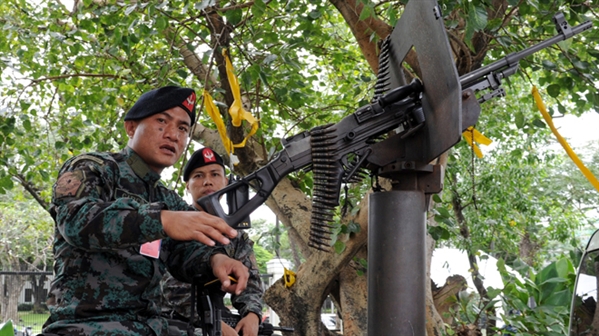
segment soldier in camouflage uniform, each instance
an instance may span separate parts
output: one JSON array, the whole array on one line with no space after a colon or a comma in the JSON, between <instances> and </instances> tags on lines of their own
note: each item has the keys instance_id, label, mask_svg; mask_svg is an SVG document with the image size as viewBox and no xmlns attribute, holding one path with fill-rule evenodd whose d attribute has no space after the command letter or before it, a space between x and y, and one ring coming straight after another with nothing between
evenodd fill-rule
<instances>
[{"instance_id":1,"label":"soldier in camouflage uniform","mask_svg":"<svg viewBox=\"0 0 599 336\"><path fill-rule=\"evenodd\" d=\"M226 324L222 323L223 336L236 335L240 331L245 336L257 336L262 310L262 301L263 289L255 256L253 250L253 242L245 231L240 231L238 237L232 239L230 244L224 247L228 256L240 261L249 268L250 275L246 290L239 295L233 295L231 299L234 306L242 318L234 330ZM227 185L228 181L225 173L224 162L220 156L210 148L206 147L197 151L191 156L184 169L183 176L186 186L186 191L190 193L194 201L204 196L214 193ZM191 314L191 285L178 280L168 273L162 280L163 300L163 315L172 318L178 318L188 322ZM194 208L202 210L197 203L193 202Z\"/></svg>"},{"instance_id":2,"label":"soldier in camouflage uniform","mask_svg":"<svg viewBox=\"0 0 599 336\"><path fill-rule=\"evenodd\" d=\"M179 159L189 139L189 131L195 120L195 95L194 90L170 86L154 90L143 94L125 116L125 128L129 137L128 146L118 153L89 153L72 158L63 165L54 188L50 212L55 221L54 256L54 278L47 300L50 316L44 325L44 335L119 335L128 336L151 335L168 335L168 324L160 312L160 281L167 270L181 281L192 281L194 275L212 272L223 284L224 290L239 295L245 289L249 275L248 268L238 261L227 256L226 243L238 234L221 219L203 212L196 211L173 191L167 189L160 181L160 173ZM228 279L229 274L237 279L237 284ZM215 241L224 245L215 245Z\"/></svg>"}]
</instances>

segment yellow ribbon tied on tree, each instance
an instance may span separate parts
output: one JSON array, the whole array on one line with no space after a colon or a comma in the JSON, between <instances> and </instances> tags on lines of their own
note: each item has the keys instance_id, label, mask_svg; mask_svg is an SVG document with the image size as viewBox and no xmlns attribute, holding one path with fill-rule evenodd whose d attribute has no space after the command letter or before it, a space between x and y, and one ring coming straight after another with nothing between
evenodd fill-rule
<instances>
[{"instance_id":1,"label":"yellow ribbon tied on tree","mask_svg":"<svg viewBox=\"0 0 599 336\"><path fill-rule=\"evenodd\" d=\"M233 103L228 110L231 117L232 125L236 127L241 127L243 119L247 121L251 124L251 130L241 143L233 146L236 148L244 147L246 142L249 137L256 133L258 126L258 120L250 113L244 109L242 102L239 83L237 78L234 73L234 69L228 56L227 50L225 48L222 53L225 59L227 76L234 99Z\"/></svg>"},{"instance_id":2,"label":"yellow ribbon tied on tree","mask_svg":"<svg viewBox=\"0 0 599 336\"><path fill-rule=\"evenodd\" d=\"M480 149L476 143L483 145L488 145L492 143L492 140L488 138L481 133L472 126L470 126L462 134L467 143L471 146L475 154L478 158L482 158L483 155Z\"/></svg>"},{"instance_id":3,"label":"yellow ribbon tied on tree","mask_svg":"<svg viewBox=\"0 0 599 336\"><path fill-rule=\"evenodd\" d=\"M284 268L284 277L283 275L285 286L286 288L290 288L295 283L296 279L296 275L293 271L286 268Z\"/></svg>"},{"instance_id":4,"label":"yellow ribbon tied on tree","mask_svg":"<svg viewBox=\"0 0 599 336\"><path fill-rule=\"evenodd\" d=\"M223 56L225 57L227 76L234 99L233 103L228 110L231 117L232 125L236 127L240 127L243 120L247 120L251 125L251 129L250 131L241 143L233 144L227 134L226 127L218 109L215 105L211 96L205 89L203 93L204 101L204 105L207 112L216 125L218 131L224 146L228 154L232 154L235 148L240 148L244 147L248 138L254 134L255 134L258 128L258 120L250 113L244 109L242 103L239 83L237 77L235 76L233 67L225 50L223 50Z\"/></svg>"},{"instance_id":5,"label":"yellow ribbon tied on tree","mask_svg":"<svg viewBox=\"0 0 599 336\"><path fill-rule=\"evenodd\" d=\"M211 118L214 122L216 126L224 146L226 150L229 155L233 150L233 146L232 142L227 135L226 128L219 111L215 105L211 96L205 89L203 93L204 104L206 111Z\"/></svg>"},{"instance_id":6,"label":"yellow ribbon tied on tree","mask_svg":"<svg viewBox=\"0 0 599 336\"><path fill-rule=\"evenodd\" d=\"M536 86L533 86L532 93L537 106L542 115L544 119L559 142L572 160L583 174L589 181L594 187L599 192L599 182L589 169L585 166L572 149L566 141L559 133L554 125L551 117L548 113Z\"/></svg>"}]
</instances>

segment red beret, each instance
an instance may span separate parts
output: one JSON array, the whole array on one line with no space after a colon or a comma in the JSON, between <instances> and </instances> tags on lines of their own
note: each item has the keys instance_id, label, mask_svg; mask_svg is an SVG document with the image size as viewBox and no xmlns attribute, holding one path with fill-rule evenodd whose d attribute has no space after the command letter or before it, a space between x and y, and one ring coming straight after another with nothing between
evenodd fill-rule
<instances>
[{"instance_id":1,"label":"red beret","mask_svg":"<svg viewBox=\"0 0 599 336\"><path fill-rule=\"evenodd\" d=\"M206 165L213 164L220 164L224 169L224 162L221 156L208 147L206 147L201 149L194 152L185 166L183 173L183 177L185 182L187 182L193 170Z\"/></svg>"},{"instance_id":2,"label":"red beret","mask_svg":"<svg viewBox=\"0 0 599 336\"><path fill-rule=\"evenodd\" d=\"M124 120L135 120L142 119L178 106L184 109L191 119L191 125L195 124L195 115L196 95L194 90L189 88L183 88L175 86L167 86L144 93L127 113L125 116Z\"/></svg>"}]
</instances>

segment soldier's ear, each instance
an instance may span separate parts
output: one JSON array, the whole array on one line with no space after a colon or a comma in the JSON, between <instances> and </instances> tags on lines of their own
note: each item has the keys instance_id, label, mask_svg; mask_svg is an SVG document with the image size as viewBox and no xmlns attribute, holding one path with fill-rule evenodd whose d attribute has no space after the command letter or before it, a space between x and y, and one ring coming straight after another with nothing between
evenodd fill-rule
<instances>
[{"instance_id":1,"label":"soldier's ear","mask_svg":"<svg viewBox=\"0 0 599 336\"><path fill-rule=\"evenodd\" d=\"M126 132L130 139L131 138L132 138L134 134L138 124L137 121L133 120L128 120L124 122Z\"/></svg>"}]
</instances>

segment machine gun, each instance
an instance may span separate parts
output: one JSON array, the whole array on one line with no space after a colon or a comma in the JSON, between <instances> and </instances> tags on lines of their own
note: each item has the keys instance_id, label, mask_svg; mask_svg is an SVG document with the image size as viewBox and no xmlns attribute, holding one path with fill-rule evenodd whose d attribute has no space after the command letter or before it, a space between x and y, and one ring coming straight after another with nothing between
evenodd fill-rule
<instances>
[{"instance_id":1,"label":"machine gun","mask_svg":"<svg viewBox=\"0 0 599 336\"><path fill-rule=\"evenodd\" d=\"M408 2L391 35L384 41L379 58L379 71L373 101L335 124L318 127L283 140L283 148L267 165L232 185L197 201L206 211L219 216L232 226L262 204L285 175L300 169L312 169L314 181L309 246L328 251L333 213L338 204L342 184L360 179L366 171L391 179L393 189L388 192L374 192L369 197L368 226L368 267L375 272L368 272L368 335L424 335L426 331L426 248L426 216L428 195L442 191L443 171L441 164L429 164L458 142L463 131L477 122L483 102L506 94L501 87L502 80L515 73L521 59L553 44L583 32L591 27L590 21L571 28L560 13L553 18L559 33L554 37L460 77L457 73L439 5L435 0L420 0ZM236 211L224 212L217 200L224 193L233 192L241 184L245 188L252 187L257 193ZM403 61L412 49L416 54L418 78L408 84L404 77Z\"/></svg>"},{"instance_id":2,"label":"machine gun","mask_svg":"<svg viewBox=\"0 0 599 336\"><path fill-rule=\"evenodd\" d=\"M195 276L192 284L191 309L191 315L188 327L188 335L193 336L193 334L196 308L199 315L202 327L202 332L204 336L222 336L221 321L234 328L242 317L238 314L233 314L224 304L224 299L225 293L221 289L217 279L212 279L205 276ZM273 335L274 331L294 331L294 328L284 327L277 327L265 322L261 322L259 326L258 336L269 336ZM236 281L233 277L230 281Z\"/></svg>"},{"instance_id":3,"label":"machine gun","mask_svg":"<svg viewBox=\"0 0 599 336\"><path fill-rule=\"evenodd\" d=\"M553 18L558 34L553 37L458 78L451 52L440 47L448 44L444 29L440 7L433 1L418 0L407 6L433 6L420 12L412 11L410 18L402 17L392 33L382 44L379 59L379 72L373 100L336 124L319 126L283 140L283 149L265 166L235 183L196 201L203 209L222 218L233 227L264 203L281 179L290 173L302 169L312 169L314 181L309 246L328 251L335 207L339 205L341 185L361 180L368 171L380 176L393 173L400 169L409 170L433 160L458 142L463 131L477 122L480 111L480 104L495 97L506 96L501 81L517 72L519 61L525 57L591 28L591 21L571 28L560 12ZM224 212L218 201L221 195L235 193L239 189L247 190L250 186L257 192L254 196L234 211ZM413 47L418 51L419 63L422 71L421 78L405 84L401 64L406 54ZM430 189L427 194L441 191Z\"/></svg>"}]
</instances>

